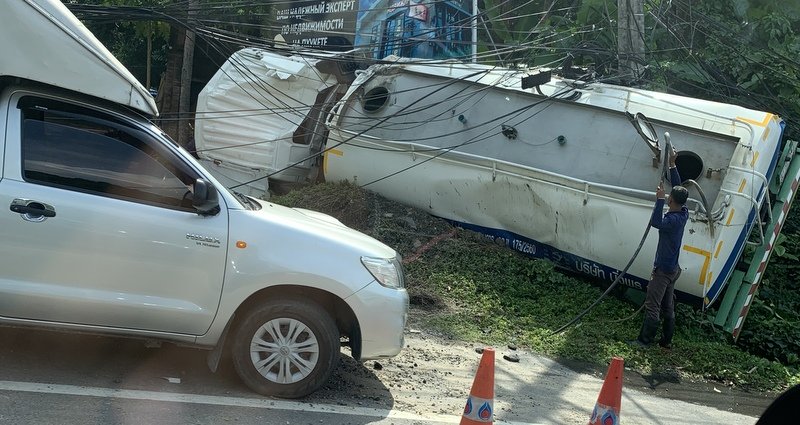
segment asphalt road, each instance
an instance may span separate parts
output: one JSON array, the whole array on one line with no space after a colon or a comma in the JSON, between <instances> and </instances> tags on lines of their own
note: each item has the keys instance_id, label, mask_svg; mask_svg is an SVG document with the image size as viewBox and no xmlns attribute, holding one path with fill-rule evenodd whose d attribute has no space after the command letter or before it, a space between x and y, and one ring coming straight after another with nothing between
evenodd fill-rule
<instances>
[{"instance_id":1,"label":"asphalt road","mask_svg":"<svg viewBox=\"0 0 800 425\"><path fill-rule=\"evenodd\" d=\"M345 354L330 381L321 390L301 400L293 401L261 397L242 385L229 363L223 363L217 373L211 373L206 366L206 351L164 343L161 348L148 348L138 340L21 329L0 328L0 424L353 424L405 425L416 424L457 423L479 359L470 344L443 341L417 333L407 334L407 346L397 358L361 365ZM510 363L498 358L495 375L495 424L541 423L546 424L586 423L602 382L602 373L577 372L548 359L523 352L519 363ZM750 396L703 385L672 384L655 377L653 383L626 372L622 414L625 423L660 424L755 424L756 416L770 400L762 396ZM693 402L711 398L706 406ZM677 396L686 391L681 401L667 398Z\"/></svg>"},{"instance_id":2,"label":"asphalt road","mask_svg":"<svg viewBox=\"0 0 800 425\"><path fill-rule=\"evenodd\" d=\"M231 366L223 365L217 373L211 373L205 364L207 351L165 344L158 348L146 348L144 341L23 329L0 328L0 424L321 424L395 424L399 425L436 422L436 418L426 417L392 410L393 402L389 391L385 390L386 399L359 401L359 388L328 388L300 402L259 397L241 384ZM342 361L356 363L344 355ZM446 422L458 417L441 417ZM380 385L377 377L371 385ZM365 367L355 364L351 367Z\"/></svg>"}]
</instances>

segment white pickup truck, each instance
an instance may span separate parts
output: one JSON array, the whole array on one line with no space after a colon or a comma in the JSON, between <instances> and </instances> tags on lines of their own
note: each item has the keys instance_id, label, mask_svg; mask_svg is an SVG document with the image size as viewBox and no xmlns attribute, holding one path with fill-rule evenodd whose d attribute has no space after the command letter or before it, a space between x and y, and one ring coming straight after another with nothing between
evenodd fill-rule
<instances>
[{"instance_id":1,"label":"white pickup truck","mask_svg":"<svg viewBox=\"0 0 800 425\"><path fill-rule=\"evenodd\" d=\"M0 324L99 333L171 341L210 349L209 366L215 370L224 349L229 351L240 378L259 394L301 398L324 384L337 364L343 337L350 346L354 357L361 360L394 356L401 350L408 303L399 257L393 249L318 212L285 208L228 191L189 155L148 120L158 113L151 95L58 0L15 0L0 3L0 131L0 219Z\"/></svg>"}]
</instances>

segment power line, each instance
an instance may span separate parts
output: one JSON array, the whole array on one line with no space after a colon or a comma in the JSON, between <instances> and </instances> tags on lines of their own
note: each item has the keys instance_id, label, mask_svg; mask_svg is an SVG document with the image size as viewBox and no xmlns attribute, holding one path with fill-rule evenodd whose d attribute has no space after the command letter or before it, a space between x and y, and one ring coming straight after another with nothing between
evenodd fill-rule
<instances>
[{"instance_id":1,"label":"power line","mask_svg":"<svg viewBox=\"0 0 800 425\"><path fill-rule=\"evenodd\" d=\"M702 25L694 25L690 22L685 22L676 12L684 11L692 5L684 0L672 1L664 7L664 3L650 0L650 16L665 27L679 44L678 46L653 49L646 43L648 55L681 53L687 66L714 79L714 83L728 91L728 95L715 91L714 86L706 86L684 79L678 80L684 85L713 99L722 98L735 102L742 100L734 95L745 95L765 109L774 108L777 103L774 95L763 95L748 91L727 82L719 80L719 76L707 72L708 66L703 63L698 55L691 52L695 43L691 40L685 40L676 32L671 29L678 25L686 25L695 29L697 33L712 39L716 36L707 34L721 24L712 20L701 21L708 18L694 10ZM182 18L185 14L187 2L179 2L170 7L154 8L131 8L114 10L94 8L93 13L100 23L102 18L107 20L118 19L120 10L134 18L141 19L157 17L174 23L179 22L187 28L195 30L208 42L211 48L221 53L232 52L223 42L244 45L260 45L267 51L278 52L271 40L257 36L245 36L230 29L218 28L219 25L238 26L263 30L274 30L272 14L259 13L254 16L263 17L268 25L244 23L231 19L234 15L229 13L216 13L213 19L201 20L194 28L190 28ZM526 33L526 42L535 33L535 39L521 45L499 43L498 47L506 51L502 53L525 52L521 60L530 60L538 51L565 52L572 49L556 45L584 34L598 34L609 30L601 26L597 28L583 27L584 32L572 33L554 30L548 34L539 34L538 27L527 31L513 32L514 36ZM256 91L250 95L262 97L265 102L272 96L278 104L271 103L267 105L256 99L268 113L293 113L302 116L312 105L304 105L300 107L289 106L285 101L280 105L281 100L274 95L282 96L291 94L275 92L268 82L260 81L256 75L250 83L256 87ZM513 5L511 11L506 11L498 21L512 19L514 10L531 2L520 5L507 0L499 4L495 9L509 4ZM210 5L217 11L225 10L232 2L207 2L200 9ZM263 7L266 3L253 1L233 2L238 7ZM669 71L656 60L651 60L650 64L664 75ZM295 49L292 53L300 57L319 58L306 51ZM465 24L485 17L487 11L481 11L478 17L472 16L460 22ZM741 55L736 46L732 46L717 37L715 41ZM291 1L271 1L266 4L274 7L278 5L291 5ZM489 60L495 56L496 52L487 52L478 58L482 60ZM609 53L608 49L596 48L586 52L594 54ZM453 66L439 64L431 60L422 60L418 63L427 63L433 66ZM415 40L405 40L397 46L412 46ZM435 122L435 117L427 121L419 121L411 124L420 125ZM797 120L785 111L778 111L790 121ZM382 128L389 128L395 124L388 120L381 124ZM577 8L573 6L556 10L566 12ZM642 81L657 84L655 80L643 77ZM664 21L668 18L677 22L670 26ZM376 48L377 44L366 44L366 48ZM751 59L744 57L748 64L756 65ZM332 61L343 61L349 59L328 58ZM234 64L234 69L242 68L244 64ZM539 14L524 14L521 16L533 16ZM675 91L675 87L669 87L670 91ZM541 12L543 19L547 12ZM181 113L175 119L182 119ZM647 28L641 28L641 34ZM414 112L410 109L405 114ZM249 71L243 69L244 75ZM551 10L555 2L551 2ZM465 95L465 101L470 97ZM478 39L470 42L477 43Z\"/></svg>"}]
</instances>

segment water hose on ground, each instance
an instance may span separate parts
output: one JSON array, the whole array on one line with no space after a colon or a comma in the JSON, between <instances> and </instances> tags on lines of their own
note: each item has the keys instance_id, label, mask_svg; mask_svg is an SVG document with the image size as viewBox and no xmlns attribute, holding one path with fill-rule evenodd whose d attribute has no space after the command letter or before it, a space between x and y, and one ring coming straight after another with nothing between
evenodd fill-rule
<instances>
[{"instance_id":1,"label":"water hose on ground","mask_svg":"<svg viewBox=\"0 0 800 425\"><path fill-rule=\"evenodd\" d=\"M633 255L621 272L611 285L607 288L605 292L598 297L594 302L569 322L552 332L551 335L560 333L569 327L576 323L592 310L596 306L612 291L625 275L642 248L651 228L649 221L643 234L639 244Z\"/></svg>"}]
</instances>

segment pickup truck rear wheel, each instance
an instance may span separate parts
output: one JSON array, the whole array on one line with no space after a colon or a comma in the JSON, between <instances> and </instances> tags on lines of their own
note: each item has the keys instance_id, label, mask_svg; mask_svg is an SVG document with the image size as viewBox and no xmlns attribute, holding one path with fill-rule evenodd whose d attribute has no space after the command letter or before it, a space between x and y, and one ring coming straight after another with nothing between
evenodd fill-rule
<instances>
[{"instance_id":1,"label":"pickup truck rear wheel","mask_svg":"<svg viewBox=\"0 0 800 425\"><path fill-rule=\"evenodd\" d=\"M234 366L242 381L253 390L264 395L291 398L303 397L315 391L326 382L337 365L340 352L339 332L332 318L321 306L304 300L278 299L269 301L247 312L235 331L232 352Z\"/></svg>"}]
</instances>

